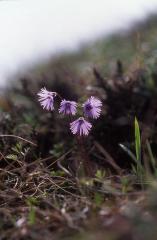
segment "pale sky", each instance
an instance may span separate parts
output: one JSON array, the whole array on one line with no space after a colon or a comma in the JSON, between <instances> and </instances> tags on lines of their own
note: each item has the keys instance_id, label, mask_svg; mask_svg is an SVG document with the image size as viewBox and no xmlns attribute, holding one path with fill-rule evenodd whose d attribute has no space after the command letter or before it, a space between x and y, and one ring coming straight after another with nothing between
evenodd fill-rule
<instances>
[{"instance_id":1,"label":"pale sky","mask_svg":"<svg viewBox=\"0 0 157 240\"><path fill-rule=\"evenodd\" d=\"M8 0L0 1L0 85L4 84L6 80L6 76L20 70L24 64L30 64L38 61L38 59L45 58L50 55L52 55L59 51L75 49L79 46L81 42L87 42L100 36L127 27L135 21L143 18L149 13L156 10L157 12L157 0Z\"/></svg>"}]
</instances>

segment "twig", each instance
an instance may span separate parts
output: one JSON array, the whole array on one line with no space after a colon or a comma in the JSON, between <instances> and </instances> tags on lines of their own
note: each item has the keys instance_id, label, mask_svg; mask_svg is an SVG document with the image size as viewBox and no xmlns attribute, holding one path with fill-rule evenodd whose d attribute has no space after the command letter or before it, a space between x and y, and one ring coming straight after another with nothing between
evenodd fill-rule
<instances>
[{"instance_id":1,"label":"twig","mask_svg":"<svg viewBox=\"0 0 157 240\"><path fill-rule=\"evenodd\" d=\"M19 136L7 134L1 134L0 137L11 137L16 138L20 140L24 141L31 144L35 146L36 146L38 145L30 141Z\"/></svg>"},{"instance_id":2,"label":"twig","mask_svg":"<svg viewBox=\"0 0 157 240\"><path fill-rule=\"evenodd\" d=\"M121 173L121 168L116 164L114 160L111 156L99 143L95 141L95 145L98 150L105 156L107 162L119 173Z\"/></svg>"}]
</instances>

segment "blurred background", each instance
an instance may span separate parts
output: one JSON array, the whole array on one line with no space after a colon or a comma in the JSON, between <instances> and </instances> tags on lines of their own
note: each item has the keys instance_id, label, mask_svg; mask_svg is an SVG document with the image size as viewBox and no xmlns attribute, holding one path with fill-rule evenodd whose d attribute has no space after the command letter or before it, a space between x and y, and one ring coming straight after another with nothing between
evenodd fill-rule
<instances>
[{"instance_id":1,"label":"blurred background","mask_svg":"<svg viewBox=\"0 0 157 240\"><path fill-rule=\"evenodd\" d=\"M120 58L129 53L129 57L138 45L138 41L143 41L142 37L151 38L151 42L154 50L157 46L156 29L156 20L155 16L157 9L157 0L121 0L117 1L111 0L84 0L32 0L7 0L5 1L0 1L0 87L6 86L10 80L22 75L34 72L36 70L41 73L45 72L45 67L47 72L47 66L52 67L51 63L58 58L64 60L67 64L67 58L72 57L69 66L77 60L77 64L81 63L81 70L93 64L105 64L104 59L109 57L108 54L110 48L110 56ZM127 33L135 28L135 33L132 38L129 38L123 42L121 37L126 37ZM145 38L143 46L143 49L147 51L149 47ZM127 53L122 52L118 54L119 46L123 51L123 47L127 49ZM151 21L151 27L147 23ZM136 33L142 31L142 35ZM121 40L116 39L118 35ZM140 25L145 23L145 27ZM110 38L110 41L105 40ZM154 29L152 34L151 30Z\"/></svg>"}]
</instances>

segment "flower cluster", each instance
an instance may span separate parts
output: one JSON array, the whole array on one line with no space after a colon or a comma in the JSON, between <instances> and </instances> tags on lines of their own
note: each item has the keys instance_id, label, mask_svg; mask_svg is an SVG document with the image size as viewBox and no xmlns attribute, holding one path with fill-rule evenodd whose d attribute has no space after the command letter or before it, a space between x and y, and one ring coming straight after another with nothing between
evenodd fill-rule
<instances>
[{"instance_id":1,"label":"flower cluster","mask_svg":"<svg viewBox=\"0 0 157 240\"><path fill-rule=\"evenodd\" d=\"M99 118L99 117L101 113L102 102L97 98L92 96L82 105L84 116L87 118L91 118L95 119ZM70 123L70 129L73 134L76 134L81 136L83 135L87 136L92 127L92 124L86 120L85 119L84 117L79 117L78 119ZM50 111L54 110L54 98L58 96L57 92L51 92L47 90L43 87L37 95L39 96L39 101L42 107L47 110ZM77 111L78 104L74 101L70 101L63 99L65 100L61 100L59 111L59 113L66 115L72 115L72 116L76 115Z\"/></svg>"}]
</instances>

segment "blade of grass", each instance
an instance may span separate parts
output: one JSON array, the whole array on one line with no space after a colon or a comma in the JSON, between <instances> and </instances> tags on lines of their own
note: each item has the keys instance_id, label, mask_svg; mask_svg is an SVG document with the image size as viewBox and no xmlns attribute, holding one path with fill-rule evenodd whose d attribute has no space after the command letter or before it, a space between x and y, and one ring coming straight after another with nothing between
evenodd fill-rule
<instances>
[{"instance_id":1,"label":"blade of grass","mask_svg":"<svg viewBox=\"0 0 157 240\"><path fill-rule=\"evenodd\" d=\"M138 121L136 117L135 118L135 123L134 121L135 127L135 146L136 154L136 158L141 165L141 143L140 130Z\"/></svg>"},{"instance_id":2,"label":"blade of grass","mask_svg":"<svg viewBox=\"0 0 157 240\"><path fill-rule=\"evenodd\" d=\"M156 172L157 168L156 167L156 162L154 157L153 154L150 144L148 140L146 140L146 144L147 148L151 163L152 166L154 171Z\"/></svg>"},{"instance_id":3,"label":"blade of grass","mask_svg":"<svg viewBox=\"0 0 157 240\"><path fill-rule=\"evenodd\" d=\"M131 158L137 165L138 163L138 162L136 158L136 157L133 152L124 145L120 143L119 145Z\"/></svg>"}]
</instances>

